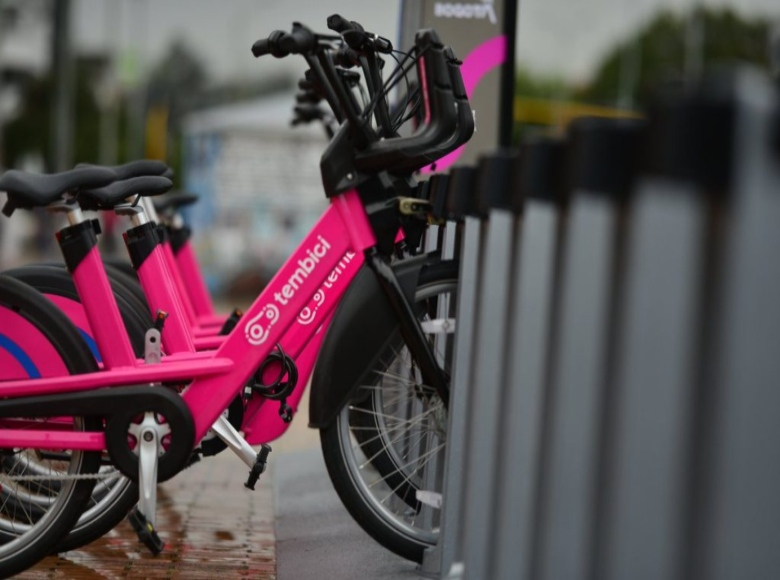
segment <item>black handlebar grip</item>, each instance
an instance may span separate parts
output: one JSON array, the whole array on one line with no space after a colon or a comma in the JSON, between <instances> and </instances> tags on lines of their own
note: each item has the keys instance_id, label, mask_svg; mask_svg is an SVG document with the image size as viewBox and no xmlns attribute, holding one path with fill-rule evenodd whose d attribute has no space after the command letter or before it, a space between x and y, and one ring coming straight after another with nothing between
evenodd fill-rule
<instances>
[{"instance_id":1,"label":"black handlebar grip","mask_svg":"<svg viewBox=\"0 0 780 580\"><path fill-rule=\"evenodd\" d=\"M267 38L261 39L255 42L252 47L252 53L256 58L270 54L277 58L281 58L290 54L279 51L279 39L285 35L284 31L278 30L274 30Z\"/></svg>"},{"instance_id":2,"label":"black handlebar grip","mask_svg":"<svg viewBox=\"0 0 780 580\"><path fill-rule=\"evenodd\" d=\"M317 41L315 35L306 27L297 22L293 24L292 32L281 35L277 43L280 52L286 54L301 54L308 53L317 47Z\"/></svg>"},{"instance_id":3,"label":"black handlebar grip","mask_svg":"<svg viewBox=\"0 0 780 580\"><path fill-rule=\"evenodd\" d=\"M351 22L347 20L339 14L333 14L327 18L327 24L328 28L336 32L341 33L354 29L354 28Z\"/></svg>"},{"instance_id":4,"label":"black handlebar grip","mask_svg":"<svg viewBox=\"0 0 780 580\"><path fill-rule=\"evenodd\" d=\"M270 54L269 38L265 38L257 41L252 45L252 54L257 58Z\"/></svg>"},{"instance_id":5,"label":"black handlebar grip","mask_svg":"<svg viewBox=\"0 0 780 580\"><path fill-rule=\"evenodd\" d=\"M369 36L365 31L362 25L354 21L349 21L337 14L328 17L328 27L342 35L347 45L353 49L358 50L363 50L367 48L367 44L369 40Z\"/></svg>"}]
</instances>

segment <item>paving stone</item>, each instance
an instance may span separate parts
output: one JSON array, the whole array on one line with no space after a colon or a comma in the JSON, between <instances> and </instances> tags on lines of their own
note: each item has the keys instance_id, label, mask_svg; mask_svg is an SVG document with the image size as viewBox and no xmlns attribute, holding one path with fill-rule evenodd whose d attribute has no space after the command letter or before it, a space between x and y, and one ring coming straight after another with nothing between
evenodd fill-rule
<instances>
[{"instance_id":1,"label":"paving stone","mask_svg":"<svg viewBox=\"0 0 780 580\"><path fill-rule=\"evenodd\" d=\"M205 459L158 488L158 507L157 521L159 532L166 544L165 552L155 557L138 541L131 527L125 521L104 537L81 549L46 558L34 567L17 577L24 580L65 578L70 579L117 578L172 579L256 578L263 580L275 580L276 574L273 498L270 473L265 475L253 493L242 486L248 470L230 451L214 457Z\"/></svg>"}]
</instances>

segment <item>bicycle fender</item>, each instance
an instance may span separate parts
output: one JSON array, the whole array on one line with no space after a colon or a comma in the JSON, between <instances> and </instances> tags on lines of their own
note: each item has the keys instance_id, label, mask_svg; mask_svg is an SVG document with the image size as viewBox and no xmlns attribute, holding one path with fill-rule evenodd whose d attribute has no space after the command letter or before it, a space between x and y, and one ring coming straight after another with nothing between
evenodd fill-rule
<instances>
[{"instance_id":1,"label":"bicycle fender","mask_svg":"<svg viewBox=\"0 0 780 580\"><path fill-rule=\"evenodd\" d=\"M365 264L358 272L339 305L330 324L319 354L312 378L309 411L309 426L318 429L326 427L333 421L339 411L349 400L399 326L391 304L383 292L373 272ZM430 253L404 259L391 266L409 300L413 300L420 272L427 266L441 261L438 253Z\"/></svg>"}]
</instances>

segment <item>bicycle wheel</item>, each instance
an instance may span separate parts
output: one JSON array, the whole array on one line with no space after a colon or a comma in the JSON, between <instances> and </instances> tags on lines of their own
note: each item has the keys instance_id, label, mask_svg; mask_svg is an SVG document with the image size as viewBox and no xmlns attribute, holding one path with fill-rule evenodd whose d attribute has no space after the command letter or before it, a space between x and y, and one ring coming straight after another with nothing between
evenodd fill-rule
<instances>
[{"instance_id":1,"label":"bicycle wheel","mask_svg":"<svg viewBox=\"0 0 780 580\"><path fill-rule=\"evenodd\" d=\"M350 402L342 409L333 423L320 431L323 454L332 483L344 505L360 526L383 546L410 560L420 561L425 548L434 544L438 539L439 511L437 506L442 490L447 421L446 409L432 387L422 384L420 373L399 333L377 358L374 368ZM449 372L453 335L447 328L454 329L457 282L457 263L443 262L421 272L416 298L422 324L445 370Z\"/></svg>"},{"instance_id":2,"label":"bicycle wheel","mask_svg":"<svg viewBox=\"0 0 780 580\"><path fill-rule=\"evenodd\" d=\"M83 513L71 530L57 545L54 551L59 553L79 548L103 536L123 520L138 500L138 487L111 465L104 465L101 469L102 479L98 480ZM57 305L68 314L91 346L93 354L97 355L97 350L87 330L79 327L80 321L86 321L77 291L69 273L61 266L25 266L5 273L35 288L52 300L56 300ZM139 302L133 294L127 291L127 277L107 267L107 273L126 329L136 356L143 358L145 333L153 324L147 307ZM42 475L40 467L29 461L22 465L15 465L17 470L23 467L27 475ZM28 504L43 503L50 501L46 494L38 493L27 498ZM48 494L57 493L57 482L44 482ZM2 467L7 470L8 466L3 462Z\"/></svg>"},{"instance_id":3,"label":"bicycle wheel","mask_svg":"<svg viewBox=\"0 0 780 580\"><path fill-rule=\"evenodd\" d=\"M41 450L14 447L0 450L5 467L32 461L46 472L45 481L58 481L60 490L54 495L48 494L35 484L41 477L26 477L13 467L0 473L0 576L9 576L29 567L48 554L59 539L69 531L80 515L92 491L100 464L100 453L74 450L49 454ZM0 380L46 377L98 371L98 367L88 347L70 321L44 297L23 283L5 276L0 277ZM103 427L98 419L74 417L38 421L24 420L24 429L99 430ZM34 495L49 498L31 507L24 499ZM18 426L18 419L0 419L0 428Z\"/></svg>"}]
</instances>

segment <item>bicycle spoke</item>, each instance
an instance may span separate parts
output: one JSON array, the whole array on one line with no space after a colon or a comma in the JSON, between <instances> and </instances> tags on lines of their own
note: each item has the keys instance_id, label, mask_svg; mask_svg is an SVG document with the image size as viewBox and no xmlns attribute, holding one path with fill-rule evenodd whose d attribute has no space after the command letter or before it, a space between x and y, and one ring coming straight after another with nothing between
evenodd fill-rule
<instances>
[{"instance_id":1,"label":"bicycle spoke","mask_svg":"<svg viewBox=\"0 0 780 580\"><path fill-rule=\"evenodd\" d=\"M388 442L384 442L384 437L380 434L370 439L375 440L378 438L382 439L382 448L369 458L368 458L366 462L359 466L359 469L363 469L366 465L374 460L380 455L385 452L389 449L389 445L409 438L419 433L411 432L403 432L402 435ZM361 447L365 446L365 442L359 446Z\"/></svg>"},{"instance_id":2,"label":"bicycle spoke","mask_svg":"<svg viewBox=\"0 0 780 580\"><path fill-rule=\"evenodd\" d=\"M429 461L430 461L437 452L445 447L443 443L419 456L416 460L410 462L403 466L401 466L395 471L399 473L405 467L412 464L416 461L420 461L422 458L426 458L424 462L415 469L411 474L415 473ZM394 488L380 503L383 503L397 491L404 483L408 483L410 477L405 477L403 482Z\"/></svg>"}]
</instances>

